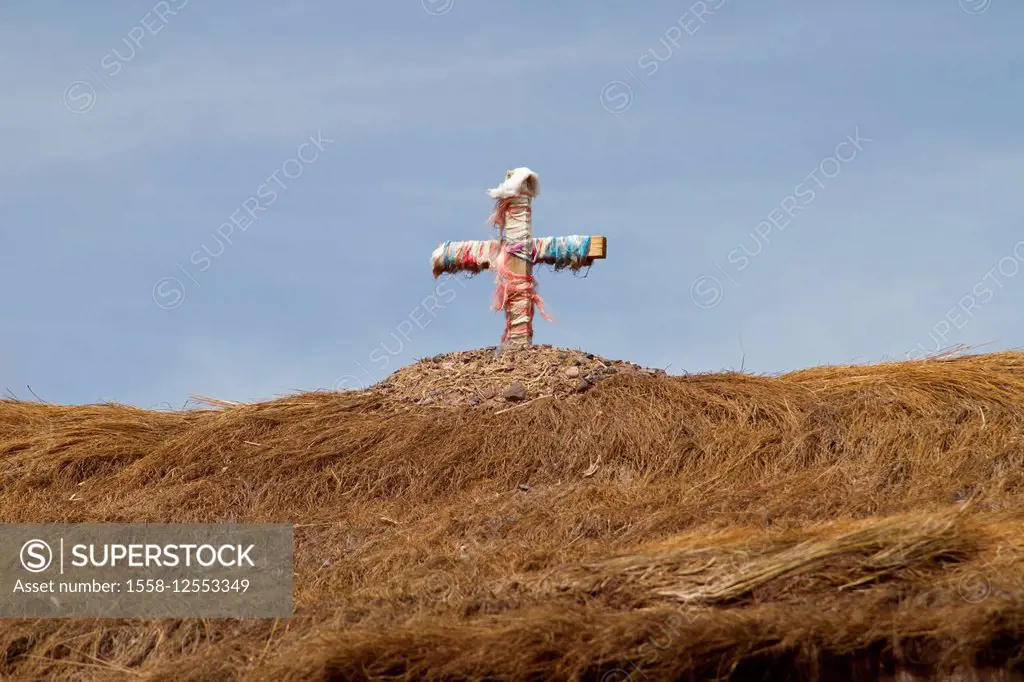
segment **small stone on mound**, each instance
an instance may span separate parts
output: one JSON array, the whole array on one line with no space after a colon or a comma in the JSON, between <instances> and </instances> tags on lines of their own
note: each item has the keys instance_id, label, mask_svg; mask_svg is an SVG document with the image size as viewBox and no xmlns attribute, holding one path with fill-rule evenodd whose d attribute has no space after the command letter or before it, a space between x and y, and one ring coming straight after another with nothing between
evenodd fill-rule
<instances>
[{"instance_id":1,"label":"small stone on mound","mask_svg":"<svg viewBox=\"0 0 1024 682\"><path fill-rule=\"evenodd\" d=\"M504 391L503 396L505 400L512 401L521 401L526 399L527 395L527 388L519 381L515 382Z\"/></svg>"}]
</instances>

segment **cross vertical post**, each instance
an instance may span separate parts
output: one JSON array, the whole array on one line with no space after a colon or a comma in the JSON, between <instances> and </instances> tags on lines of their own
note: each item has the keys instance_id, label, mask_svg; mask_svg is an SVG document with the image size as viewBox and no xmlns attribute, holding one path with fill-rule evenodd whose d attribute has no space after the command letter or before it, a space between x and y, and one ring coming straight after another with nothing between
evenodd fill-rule
<instances>
[{"instance_id":1,"label":"cross vertical post","mask_svg":"<svg viewBox=\"0 0 1024 682\"><path fill-rule=\"evenodd\" d=\"M505 221L505 243L507 258L505 265L512 278L506 285L510 289L507 293L505 343L512 346L530 346L533 341L533 329L532 322L534 314L533 272L532 194L525 193L510 199ZM508 170L506 179L512 178L513 170Z\"/></svg>"}]
</instances>

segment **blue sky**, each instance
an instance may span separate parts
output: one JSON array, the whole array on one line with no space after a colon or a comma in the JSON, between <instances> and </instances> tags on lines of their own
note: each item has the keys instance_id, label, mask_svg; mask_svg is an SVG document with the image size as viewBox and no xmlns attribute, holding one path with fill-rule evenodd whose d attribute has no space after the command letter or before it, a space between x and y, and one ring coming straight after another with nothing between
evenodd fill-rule
<instances>
[{"instance_id":1,"label":"blue sky","mask_svg":"<svg viewBox=\"0 0 1024 682\"><path fill-rule=\"evenodd\" d=\"M358 388L424 356L495 344L504 323L489 307L492 276L438 283L430 277L429 254L441 240L488 238L486 192L512 167L527 165L539 173L543 191L533 207L537 235L605 234L610 254L584 278L541 270L540 287L557 323L537 322L536 340L684 372L738 368L765 374L828 363L875 362L966 343L994 351L1024 345L1024 238L1022 98L1024 91L1024 5L1006 0L867 0L857 3L753 2L749 0L619 3L521 1L513 4L442 0L379 2L184 0L85 3L12 1L0 6L0 82L7 102L0 115L0 207L0 266L6 295L0 309L0 386L19 397L74 404L112 400L148 407L181 407L192 393L245 401L318 388Z\"/></svg>"}]
</instances>

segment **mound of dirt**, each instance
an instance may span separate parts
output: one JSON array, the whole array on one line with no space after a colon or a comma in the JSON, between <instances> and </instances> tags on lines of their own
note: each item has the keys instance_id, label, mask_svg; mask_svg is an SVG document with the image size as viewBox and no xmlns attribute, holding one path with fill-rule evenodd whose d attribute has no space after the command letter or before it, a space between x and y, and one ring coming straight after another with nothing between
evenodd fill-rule
<instances>
[{"instance_id":1,"label":"mound of dirt","mask_svg":"<svg viewBox=\"0 0 1024 682\"><path fill-rule=\"evenodd\" d=\"M631 375L666 376L665 370L643 368L631 362L607 359L584 351L540 345L531 347L490 347L473 351L453 353L431 357L399 370L387 379L373 387L373 390L391 398L421 406L450 407L468 406L486 408L506 408L515 403L545 398L560 398L585 392L601 381L612 376Z\"/></svg>"}]
</instances>

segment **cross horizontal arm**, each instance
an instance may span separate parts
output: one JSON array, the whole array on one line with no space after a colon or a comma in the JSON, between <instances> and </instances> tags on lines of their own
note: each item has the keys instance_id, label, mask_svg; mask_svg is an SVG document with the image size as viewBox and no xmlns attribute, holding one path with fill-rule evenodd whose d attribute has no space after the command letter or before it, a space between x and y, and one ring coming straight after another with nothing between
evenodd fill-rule
<instances>
[{"instance_id":1,"label":"cross horizontal arm","mask_svg":"<svg viewBox=\"0 0 1024 682\"><path fill-rule=\"evenodd\" d=\"M533 262L554 265L557 269L568 267L575 269L591 265L593 260L607 258L607 238L603 236L583 236L575 235L568 237L550 237L533 239ZM432 268L435 278L444 273L468 272L478 273L496 266L500 251L501 242L497 240L476 241L447 242L439 246L432 255Z\"/></svg>"}]
</instances>

